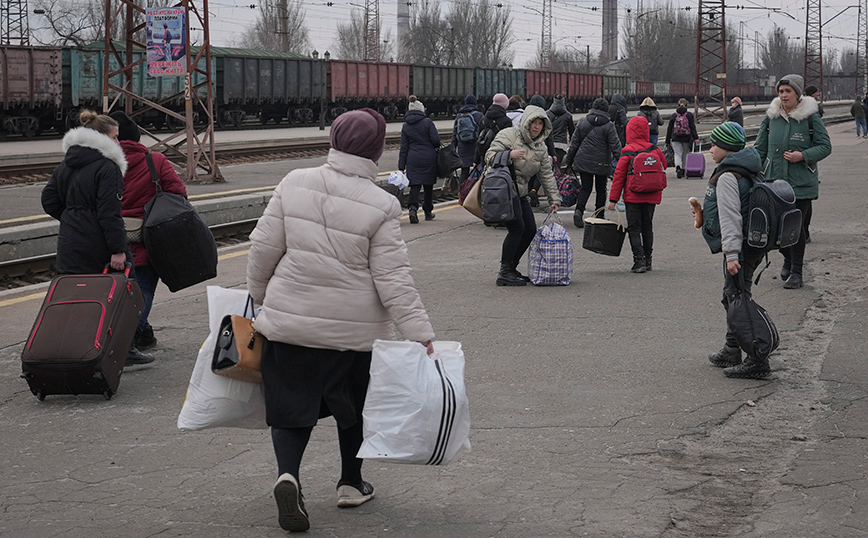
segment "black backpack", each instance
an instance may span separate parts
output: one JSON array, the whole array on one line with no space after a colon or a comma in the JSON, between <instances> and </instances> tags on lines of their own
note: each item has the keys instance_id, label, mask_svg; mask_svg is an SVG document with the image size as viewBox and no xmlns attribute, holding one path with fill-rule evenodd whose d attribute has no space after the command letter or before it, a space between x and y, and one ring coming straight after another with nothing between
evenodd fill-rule
<instances>
[{"instance_id":1,"label":"black backpack","mask_svg":"<svg viewBox=\"0 0 868 538\"><path fill-rule=\"evenodd\" d=\"M799 238L802 226L802 214L795 204L795 195L791 185L784 180L765 181L760 177L753 177L754 185L750 198L750 203L746 223L746 240L749 246L765 251L787 248L795 244Z\"/></svg>"},{"instance_id":2,"label":"black backpack","mask_svg":"<svg viewBox=\"0 0 868 538\"><path fill-rule=\"evenodd\" d=\"M494 122L485 122L482 127L477 138L477 153L480 157L480 161L484 159L484 157L490 146L500 129Z\"/></svg>"}]
</instances>

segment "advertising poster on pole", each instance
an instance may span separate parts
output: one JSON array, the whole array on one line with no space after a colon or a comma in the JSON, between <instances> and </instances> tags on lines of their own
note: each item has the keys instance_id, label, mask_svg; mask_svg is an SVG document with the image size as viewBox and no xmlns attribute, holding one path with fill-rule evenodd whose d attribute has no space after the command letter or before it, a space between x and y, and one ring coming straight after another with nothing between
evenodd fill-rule
<instances>
[{"instance_id":1,"label":"advertising poster on pole","mask_svg":"<svg viewBox=\"0 0 868 538\"><path fill-rule=\"evenodd\" d=\"M186 74L187 65L185 39L186 35L185 12L184 8L146 8L146 17L148 75L153 77L168 76L178 76Z\"/></svg>"}]
</instances>

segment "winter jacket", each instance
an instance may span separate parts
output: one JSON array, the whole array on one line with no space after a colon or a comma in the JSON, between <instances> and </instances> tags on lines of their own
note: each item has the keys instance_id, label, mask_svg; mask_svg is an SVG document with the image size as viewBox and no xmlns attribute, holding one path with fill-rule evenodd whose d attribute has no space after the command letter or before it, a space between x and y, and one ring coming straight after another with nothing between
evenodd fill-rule
<instances>
[{"instance_id":1,"label":"winter jacket","mask_svg":"<svg viewBox=\"0 0 868 538\"><path fill-rule=\"evenodd\" d=\"M113 254L126 252L128 261L132 261L132 257L124 228L121 212L124 185L122 179L128 167L122 149L114 140L92 129L80 127L68 132L63 138L62 147L65 154L64 160L55 170L42 192L41 199L45 212L60 221L57 243L56 269L58 274L84 274L101 273Z\"/></svg>"},{"instance_id":2,"label":"winter jacket","mask_svg":"<svg viewBox=\"0 0 868 538\"><path fill-rule=\"evenodd\" d=\"M148 148L139 142L126 140L119 142L129 166L124 177L122 212L122 217L143 218L145 205L156 195L156 187L152 180L146 157L149 152ZM151 153L162 191L187 196L185 186L168 160L162 153ZM142 243L130 243L136 267L148 265L147 253Z\"/></svg>"},{"instance_id":3,"label":"winter jacket","mask_svg":"<svg viewBox=\"0 0 868 538\"><path fill-rule=\"evenodd\" d=\"M727 121L735 122L744 127L744 113L742 105L738 105L730 108L727 114Z\"/></svg>"},{"instance_id":4,"label":"winter jacket","mask_svg":"<svg viewBox=\"0 0 868 538\"><path fill-rule=\"evenodd\" d=\"M626 98L621 93L615 93L610 104L608 112L609 117L614 125L622 146L626 144L627 108Z\"/></svg>"},{"instance_id":5,"label":"winter jacket","mask_svg":"<svg viewBox=\"0 0 868 538\"><path fill-rule=\"evenodd\" d=\"M551 131L551 124L544 110L531 104L525 110L519 126L501 130L494 139L485 155L485 162L488 166L493 160L495 155L501 151L517 149L525 149L525 154L520 158L511 160L515 173L516 185L518 189L519 196L527 196L529 179L538 174L544 188L550 204L561 203L560 195L554 177L551 158L548 153L545 143L545 139ZM529 130L530 123L539 117L544 120L543 132L536 138L531 138Z\"/></svg>"},{"instance_id":6,"label":"winter jacket","mask_svg":"<svg viewBox=\"0 0 868 538\"><path fill-rule=\"evenodd\" d=\"M480 133L489 128L495 128L499 131L512 127L512 122L507 115L506 111L503 107L496 105L492 105L486 112L479 127ZM483 148L477 147L477 150L474 162L479 163L483 162L485 156L479 151Z\"/></svg>"},{"instance_id":7,"label":"winter jacket","mask_svg":"<svg viewBox=\"0 0 868 538\"><path fill-rule=\"evenodd\" d=\"M622 147L614 125L610 121L607 113L593 108L585 117L581 119L573 135L569 150L564 160L565 167L571 166L576 171L608 176L611 171L612 159L620 155Z\"/></svg>"},{"instance_id":8,"label":"winter jacket","mask_svg":"<svg viewBox=\"0 0 868 538\"><path fill-rule=\"evenodd\" d=\"M555 148L567 151L569 146L570 140L575 130L575 124L572 114L567 111L563 102L555 102L547 112L548 117L552 124L552 133L549 138L553 143Z\"/></svg>"},{"instance_id":9,"label":"winter jacket","mask_svg":"<svg viewBox=\"0 0 868 538\"><path fill-rule=\"evenodd\" d=\"M675 113L671 117L668 125L666 137L666 144L671 144L672 141L687 143L693 142L699 139L696 129L694 114L688 111L687 107L682 105L677 108ZM674 135L673 133L676 117L680 114L686 114L689 124L691 135Z\"/></svg>"},{"instance_id":10,"label":"winter jacket","mask_svg":"<svg viewBox=\"0 0 868 538\"><path fill-rule=\"evenodd\" d=\"M319 167L293 170L281 181L252 234L247 269L247 287L253 299L264 306L255 323L256 329L270 340L309 347L339 350L371 351L374 339L393 339L395 325L405 339L424 341L434 339L434 333L412 278L408 253L400 232L401 209L396 197L374 184L379 169L372 160L331 149L325 164Z\"/></svg>"},{"instance_id":11,"label":"winter jacket","mask_svg":"<svg viewBox=\"0 0 868 538\"><path fill-rule=\"evenodd\" d=\"M458 140L458 125L457 118L453 126L451 143L456 149L461 159L463 167L471 167L474 161L477 140L475 136L472 141L464 142ZM478 135L483 116L478 110L475 105L463 105L458 112L459 114L470 113L476 125L476 134Z\"/></svg>"},{"instance_id":12,"label":"winter jacket","mask_svg":"<svg viewBox=\"0 0 868 538\"><path fill-rule=\"evenodd\" d=\"M866 116L866 112L861 100L857 98L851 107L850 112L851 116L857 119L864 119Z\"/></svg>"},{"instance_id":13,"label":"winter jacket","mask_svg":"<svg viewBox=\"0 0 868 538\"><path fill-rule=\"evenodd\" d=\"M703 214L704 218L703 233L713 250L718 236L727 262L738 260L744 246L746 218L749 208L750 195L753 187L753 181L748 177L737 178L731 171L724 171L731 166L741 168L755 175L761 170L761 159L755 147L747 147L737 152L731 153L722 159L711 175L703 204ZM716 221L717 229L711 229Z\"/></svg>"},{"instance_id":14,"label":"winter jacket","mask_svg":"<svg viewBox=\"0 0 868 538\"><path fill-rule=\"evenodd\" d=\"M614 174L613 180L609 195L610 202L617 203L622 196L625 202L632 203L646 203L659 204L662 199L662 191L636 193L627 187L627 179L630 163L635 156L625 155L619 158ZM623 148L623 152L637 152L647 150L650 145L648 120L643 116L637 116L630 120L627 127L627 145ZM660 149L656 145L650 153L663 163L663 169L665 172L666 164L665 157Z\"/></svg>"},{"instance_id":15,"label":"winter jacket","mask_svg":"<svg viewBox=\"0 0 868 538\"><path fill-rule=\"evenodd\" d=\"M832 149L829 136L822 120L817 113L818 108L816 100L804 95L790 114L785 116L779 98L775 98L770 105L759 129L755 144L763 163L763 169L766 180L785 179L793 188L797 199L817 199L819 193L818 162L831 154ZM801 151L805 160L795 163L790 163L782 156L785 151ZM813 131L813 144L809 133L808 117L812 117Z\"/></svg>"},{"instance_id":16,"label":"winter jacket","mask_svg":"<svg viewBox=\"0 0 868 538\"><path fill-rule=\"evenodd\" d=\"M431 119L426 117L424 112L417 110L411 110L407 112L401 134L401 141L398 166L399 170L405 171L411 185L417 185L434 184L437 178L437 149L440 145L440 139L436 127Z\"/></svg>"},{"instance_id":17,"label":"winter jacket","mask_svg":"<svg viewBox=\"0 0 868 538\"><path fill-rule=\"evenodd\" d=\"M659 135L659 126L663 126L664 122L660 115L658 110L656 107L644 106L640 106L639 110L641 115L647 119L649 123L650 135Z\"/></svg>"}]
</instances>

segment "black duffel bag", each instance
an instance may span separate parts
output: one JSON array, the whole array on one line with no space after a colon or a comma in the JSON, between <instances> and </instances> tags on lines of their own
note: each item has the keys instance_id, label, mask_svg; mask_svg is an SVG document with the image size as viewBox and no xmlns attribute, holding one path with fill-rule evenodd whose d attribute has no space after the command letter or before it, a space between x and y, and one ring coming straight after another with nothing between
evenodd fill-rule
<instances>
[{"instance_id":1,"label":"black duffel bag","mask_svg":"<svg viewBox=\"0 0 868 538\"><path fill-rule=\"evenodd\" d=\"M184 196L162 190L151 155L146 156L152 179L156 186L156 194L144 207L143 240L149 261L161 279L172 292L186 288L217 276L217 247L213 235L204 221Z\"/></svg>"},{"instance_id":2,"label":"black duffel bag","mask_svg":"<svg viewBox=\"0 0 868 538\"><path fill-rule=\"evenodd\" d=\"M774 323L765 309L753 300L751 294L744 289L744 279L743 272L740 272L736 281L738 292L736 296L730 300L727 309L727 323L735 336L740 348L751 357L762 360L768 359L769 355L780 345L779 334Z\"/></svg>"},{"instance_id":3,"label":"black duffel bag","mask_svg":"<svg viewBox=\"0 0 868 538\"><path fill-rule=\"evenodd\" d=\"M455 148L455 147L450 144L442 145L436 150L437 154L437 161L438 177L447 178L456 170L460 169L462 166L462 161Z\"/></svg>"}]
</instances>

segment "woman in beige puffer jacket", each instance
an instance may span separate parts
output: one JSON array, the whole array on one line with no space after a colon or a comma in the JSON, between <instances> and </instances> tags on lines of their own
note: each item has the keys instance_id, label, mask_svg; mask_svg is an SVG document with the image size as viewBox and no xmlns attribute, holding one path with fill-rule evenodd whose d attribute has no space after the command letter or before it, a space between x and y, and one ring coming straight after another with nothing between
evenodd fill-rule
<instances>
[{"instance_id":1,"label":"woman in beige puffer jacket","mask_svg":"<svg viewBox=\"0 0 868 538\"><path fill-rule=\"evenodd\" d=\"M358 506L374 497L373 486L361 478L362 460L355 457L362 443L362 414L368 382L373 340L395 338L395 327L404 338L420 342L431 352L434 333L413 281L407 250L400 233L401 209L395 197L374 184L385 143L385 119L374 110L365 109L344 113L331 125L331 148L325 165L292 171L281 181L251 236L247 274L248 290L256 303L264 305L254 327L266 337L261 362L267 421L270 426L280 476L273 490L283 530L304 531L310 527L299 484L299 466L317 418L333 415L337 423L342 466L337 489L338 507Z\"/></svg>"},{"instance_id":2,"label":"woman in beige puffer jacket","mask_svg":"<svg viewBox=\"0 0 868 538\"><path fill-rule=\"evenodd\" d=\"M546 193L550 205L549 212L556 212L559 208L561 200L545 140L552 128L551 123L546 113L542 108L529 104L525 109L518 126L501 130L494 139L485 155L485 162L489 165L493 162L495 155L502 151L510 151L510 163L514 169L514 177L519 197L519 202L514 220L505 223L508 233L503 242L500 268L496 281L497 286L524 286L530 279L516 270L521 258L528 248L536 232L536 222L528 195L528 184L533 175L538 175Z\"/></svg>"}]
</instances>

